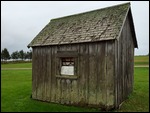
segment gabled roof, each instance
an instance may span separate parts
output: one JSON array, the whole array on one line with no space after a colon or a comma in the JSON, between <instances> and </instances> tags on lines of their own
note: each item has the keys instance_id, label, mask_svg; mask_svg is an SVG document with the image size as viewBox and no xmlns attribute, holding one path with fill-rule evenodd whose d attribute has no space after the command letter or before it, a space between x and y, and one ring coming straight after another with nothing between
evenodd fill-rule
<instances>
[{"instance_id":1,"label":"gabled roof","mask_svg":"<svg viewBox=\"0 0 150 113\"><path fill-rule=\"evenodd\" d=\"M89 42L106 40L110 40L117 39L117 38L120 33L121 27L122 27L124 23L124 19L125 19L130 8L130 3L126 3L124 4L118 5L101 9L83 13L69 16L64 17L60 18L52 19L41 31L31 42L28 46L28 47L39 46L53 45L68 44L74 43ZM134 29L134 25L132 28ZM135 39L136 41L136 36Z\"/></svg>"}]
</instances>

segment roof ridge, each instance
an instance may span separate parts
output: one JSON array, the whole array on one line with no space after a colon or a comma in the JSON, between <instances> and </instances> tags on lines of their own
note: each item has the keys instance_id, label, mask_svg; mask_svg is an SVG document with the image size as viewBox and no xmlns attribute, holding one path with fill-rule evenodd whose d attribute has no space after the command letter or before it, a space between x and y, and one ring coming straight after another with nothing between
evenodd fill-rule
<instances>
[{"instance_id":1,"label":"roof ridge","mask_svg":"<svg viewBox=\"0 0 150 113\"><path fill-rule=\"evenodd\" d=\"M128 3L124 3L110 6L98 9L90 10L91 11L86 11L81 13L75 14L70 15L61 17L51 19L50 21L58 20L61 19L70 17L75 16L76 16L88 13L97 11L106 9L114 7L116 7L129 4L130 6L130 2L126 2Z\"/></svg>"}]
</instances>

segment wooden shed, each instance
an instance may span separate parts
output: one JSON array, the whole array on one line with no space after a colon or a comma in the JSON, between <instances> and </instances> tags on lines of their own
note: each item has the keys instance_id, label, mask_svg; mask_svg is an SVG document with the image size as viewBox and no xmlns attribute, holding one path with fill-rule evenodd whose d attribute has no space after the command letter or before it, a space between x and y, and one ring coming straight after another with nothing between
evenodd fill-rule
<instances>
[{"instance_id":1,"label":"wooden shed","mask_svg":"<svg viewBox=\"0 0 150 113\"><path fill-rule=\"evenodd\" d=\"M60 18L52 19L31 42L27 47L32 47L33 51L32 62L32 98L38 100L57 103L64 104L82 106L88 106L99 107L107 109L116 108L124 101L133 90L134 74L134 48L138 48L132 16L131 12L130 3L126 3L118 5L79 14L64 17Z\"/></svg>"}]
</instances>

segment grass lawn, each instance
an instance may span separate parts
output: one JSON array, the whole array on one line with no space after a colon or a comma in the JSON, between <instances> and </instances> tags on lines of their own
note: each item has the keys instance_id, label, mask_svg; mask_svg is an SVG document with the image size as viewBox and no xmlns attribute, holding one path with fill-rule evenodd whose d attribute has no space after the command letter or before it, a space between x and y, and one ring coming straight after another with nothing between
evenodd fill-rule
<instances>
[{"instance_id":1,"label":"grass lawn","mask_svg":"<svg viewBox=\"0 0 150 113\"><path fill-rule=\"evenodd\" d=\"M9 64L1 64L1 68L32 68L32 63L13 63L15 64L11 63Z\"/></svg>"},{"instance_id":2,"label":"grass lawn","mask_svg":"<svg viewBox=\"0 0 150 113\"><path fill-rule=\"evenodd\" d=\"M134 59L134 64L137 65L149 65L149 56L135 56Z\"/></svg>"}]
</instances>

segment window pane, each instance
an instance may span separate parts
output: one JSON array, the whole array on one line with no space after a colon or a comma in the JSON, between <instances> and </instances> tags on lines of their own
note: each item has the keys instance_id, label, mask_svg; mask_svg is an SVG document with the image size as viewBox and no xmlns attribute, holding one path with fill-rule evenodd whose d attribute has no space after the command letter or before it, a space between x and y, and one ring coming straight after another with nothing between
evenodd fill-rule
<instances>
[{"instance_id":1,"label":"window pane","mask_svg":"<svg viewBox=\"0 0 150 113\"><path fill-rule=\"evenodd\" d=\"M69 60L73 62L75 60L72 58Z\"/></svg>"},{"instance_id":2,"label":"window pane","mask_svg":"<svg viewBox=\"0 0 150 113\"><path fill-rule=\"evenodd\" d=\"M66 64L66 62L62 62L62 65L65 66Z\"/></svg>"},{"instance_id":3,"label":"window pane","mask_svg":"<svg viewBox=\"0 0 150 113\"><path fill-rule=\"evenodd\" d=\"M66 64L67 67L69 64L69 62L65 62Z\"/></svg>"},{"instance_id":4,"label":"window pane","mask_svg":"<svg viewBox=\"0 0 150 113\"><path fill-rule=\"evenodd\" d=\"M74 75L74 66L62 66L61 69L61 75Z\"/></svg>"},{"instance_id":5,"label":"window pane","mask_svg":"<svg viewBox=\"0 0 150 113\"><path fill-rule=\"evenodd\" d=\"M70 66L71 64L73 67L74 63L75 62L71 62Z\"/></svg>"},{"instance_id":6,"label":"window pane","mask_svg":"<svg viewBox=\"0 0 150 113\"><path fill-rule=\"evenodd\" d=\"M70 61L70 58L66 58L65 61Z\"/></svg>"},{"instance_id":7,"label":"window pane","mask_svg":"<svg viewBox=\"0 0 150 113\"><path fill-rule=\"evenodd\" d=\"M74 58L72 57L69 58L69 57L65 58L61 58L62 62L62 66L73 66L74 64Z\"/></svg>"}]
</instances>

